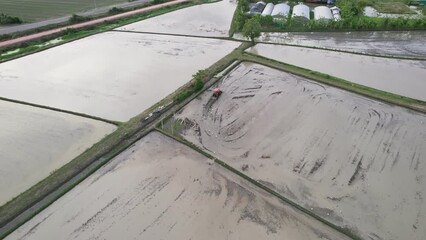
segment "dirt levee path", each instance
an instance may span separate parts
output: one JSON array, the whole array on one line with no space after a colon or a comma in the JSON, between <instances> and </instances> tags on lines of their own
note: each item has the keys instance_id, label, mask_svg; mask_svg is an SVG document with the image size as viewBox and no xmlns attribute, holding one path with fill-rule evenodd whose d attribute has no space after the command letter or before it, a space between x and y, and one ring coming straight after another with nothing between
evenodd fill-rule
<instances>
[{"instance_id":1,"label":"dirt levee path","mask_svg":"<svg viewBox=\"0 0 426 240\"><path fill-rule=\"evenodd\" d=\"M298 240L326 238L338 240L346 238L333 230L287 206L273 197L247 183L240 177L209 161L205 157L189 148L159 133L152 133L121 154L5 239L9 239L168 239L281 239L285 238Z\"/></svg>"},{"instance_id":2,"label":"dirt levee path","mask_svg":"<svg viewBox=\"0 0 426 240\"><path fill-rule=\"evenodd\" d=\"M425 162L426 158L426 115L378 102L341 90L323 85L283 72L259 65L246 63L233 70L219 85L223 92L222 96L211 104L207 104L212 93L207 91L184 108L181 113L174 116L176 120L182 123L184 137L209 151L214 155L275 190L337 224L351 228L357 233L367 239L423 239L426 232L426 204L424 197L426 190L425 178L426 174Z\"/></svg>"},{"instance_id":3,"label":"dirt levee path","mask_svg":"<svg viewBox=\"0 0 426 240\"><path fill-rule=\"evenodd\" d=\"M94 20L68 26L50 30L30 35L9 40L0 42L0 48L3 47L20 43L37 39L57 33L69 28L74 29L78 29L90 26L96 25L105 21L110 21L129 16L153 10L167 6L178 4L183 2L187 2L189 0L177 0L169 2L160 4L144 8L115 15L97 19Z\"/></svg>"}]
</instances>

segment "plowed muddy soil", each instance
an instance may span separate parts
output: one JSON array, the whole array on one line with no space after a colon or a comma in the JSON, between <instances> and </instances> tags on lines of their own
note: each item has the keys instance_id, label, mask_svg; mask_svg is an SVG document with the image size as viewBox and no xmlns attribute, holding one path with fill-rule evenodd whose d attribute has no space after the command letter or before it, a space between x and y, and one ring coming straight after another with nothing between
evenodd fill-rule
<instances>
[{"instance_id":1,"label":"plowed muddy soil","mask_svg":"<svg viewBox=\"0 0 426 240\"><path fill-rule=\"evenodd\" d=\"M158 133L151 133L99 170L45 210L21 227L6 239L154 239L296 239L337 239L348 239L316 221L311 219L244 181L238 176L211 162L200 154Z\"/></svg>"},{"instance_id":2,"label":"plowed muddy soil","mask_svg":"<svg viewBox=\"0 0 426 240\"><path fill-rule=\"evenodd\" d=\"M186 139L200 146L231 165L257 180L335 223L350 228L366 239L422 239L426 234L426 203L423 198L426 193L425 177L426 173L426 116L406 109L371 100L367 98L260 65L245 63L240 65L218 84L224 93L215 101L212 97L212 93L207 91L187 105L182 111L174 116L174 124Z\"/></svg>"}]
</instances>

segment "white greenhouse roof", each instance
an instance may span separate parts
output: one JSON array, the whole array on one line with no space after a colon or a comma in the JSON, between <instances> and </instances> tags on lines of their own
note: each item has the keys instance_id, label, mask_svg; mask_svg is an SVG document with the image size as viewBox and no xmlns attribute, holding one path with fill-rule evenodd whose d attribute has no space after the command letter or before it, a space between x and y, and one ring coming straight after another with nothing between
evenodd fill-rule
<instances>
[{"instance_id":1,"label":"white greenhouse roof","mask_svg":"<svg viewBox=\"0 0 426 240\"><path fill-rule=\"evenodd\" d=\"M290 10L290 6L284 3L280 3L275 5L273 10L271 14L271 16L280 16L287 17L289 14Z\"/></svg>"},{"instance_id":2,"label":"white greenhouse roof","mask_svg":"<svg viewBox=\"0 0 426 240\"><path fill-rule=\"evenodd\" d=\"M264 9L261 15L264 16L272 15L271 14L274 8L274 4L272 3L268 3Z\"/></svg>"},{"instance_id":3,"label":"white greenhouse roof","mask_svg":"<svg viewBox=\"0 0 426 240\"><path fill-rule=\"evenodd\" d=\"M293 7L293 11L292 16L295 17L303 17L309 20L310 18L310 9L307 5L303 4L298 4Z\"/></svg>"},{"instance_id":4,"label":"white greenhouse roof","mask_svg":"<svg viewBox=\"0 0 426 240\"><path fill-rule=\"evenodd\" d=\"M323 19L324 20L328 20L333 19L333 15L330 9L331 8L329 8L325 6L319 6L314 9L314 18L315 20L319 20Z\"/></svg>"}]
</instances>

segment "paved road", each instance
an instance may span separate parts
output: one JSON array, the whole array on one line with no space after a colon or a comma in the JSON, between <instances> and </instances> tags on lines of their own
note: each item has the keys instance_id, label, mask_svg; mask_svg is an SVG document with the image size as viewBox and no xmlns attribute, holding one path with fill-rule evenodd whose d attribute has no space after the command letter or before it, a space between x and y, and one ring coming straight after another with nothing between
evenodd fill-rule
<instances>
[{"instance_id":1,"label":"paved road","mask_svg":"<svg viewBox=\"0 0 426 240\"><path fill-rule=\"evenodd\" d=\"M105 21L110 21L125 17L144 12L148 11L153 10L167 6L174 5L185 2L190 0L176 0L169 2L148 7L127 12L107 17L97 19L77 24L67 26L45 31L38 33L9 40L0 42L0 48L28 41L37 39L57 33L69 28L76 29L84 28L85 27L95 25L101 23Z\"/></svg>"},{"instance_id":2,"label":"paved road","mask_svg":"<svg viewBox=\"0 0 426 240\"><path fill-rule=\"evenodd\" d=\"M71 15L70 15L59 18L51 19L43 21L38 22L19 25L7 27L0 27L0 35L9 34L15 33L32 29L46 26L54 24L63 23L68 21ZM79 13L77 15L85 16L89 16L96 15L108 12L112 7L129 8L141 5L152 0L137 0L132 2L127 2L110 6L102 7Z\"/></svg>"}]
</instances>

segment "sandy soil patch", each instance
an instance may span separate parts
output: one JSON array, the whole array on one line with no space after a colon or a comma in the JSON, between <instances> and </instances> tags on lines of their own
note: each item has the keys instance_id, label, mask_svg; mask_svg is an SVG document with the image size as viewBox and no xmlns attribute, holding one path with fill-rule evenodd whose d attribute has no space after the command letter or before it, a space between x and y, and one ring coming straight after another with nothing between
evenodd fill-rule
<instances>
[{"instance_id":1,"label":"sandy soil patch","mask_svg":"<svg viewBox=\"0 0 426 240\"><path fill-rule=\"evenodd\" d=\"M203 36L228 37L228 34L236 6L236 2L227 0L224 0L216 3L204 4L183 9L135 23L118 28L118 30L125 30L149 32L181 34Z\"/></svg>"},{"instance_id":2,"label":"sandy soil patch","mask_svg":"<svg viewBox=\"0 0 426 240\"><path fill-rule=\"evenodd\" d=\"M281 239L285 238L296 239L345 239L345 237L333 231L316 221L310 219L262 191L245 182L241 178L210 162L203 156L188 148L158 133L152 133L124 152L5 239L162 239Z\"/></svg>"},{"instance_id":3,"label":"sandy soil patch","mask_svg":"<svg viewBox=\"0 0 426 240\"><path fill-rule=\"evenodd\" d=\"M0 206L46 177L53 171L61 167L93 145L105 136L115 130L115 126L101 122L71 115L2 101L0 103Z\"/></svg>"},{"instance_id":4,"label":"sandy soil patch","mask_svg":"<svg viewBox=\"0 0 426 240\"><path fill-rule=\"evenodd\" d=\"M257 44L255 47L248 49L249 52L257 54L286 63L324 73L356 83L377 89L420 100L426 101L426 95L424 91L426 88L426 61L401 60L357 55L330 51L304 48L261 44Z\"/></svg>"},{"instance_id":5,"label":"sandy soil patch","mask_svg":"<svg viewBox=\"0 0 426 240\"><path fill-rule=\"evenodd\" d=\"M267 42L280 43L295 45L315 47L331 49L336 49L345 51L370 54L385 55L408 57L426 58L426 49L425 47L426 31L406 31L402 32L396 31L381 31L377 32L365 31L360 31L358 32L335 32L287 33L263 33L259 40Z\"/></svg>"},{"instance_id":6,"label":"sandy soil patch","mask_svg":"<svg viewBox=\"0 0 426 240\"><path fill-rule=\"evenodd\" d=\"M426 232L426 203L423 198L426 193L425 177L426 173L426 147L426 116L412 111L378 102L341 90L323 85L283 72L259 65L246 63L236 68L218 85L224 92L218 100L212 101L211 92L206 92L186 106L175 118L183 127L183 136L241 171L335 223L352 229L366 239L422 239Z\"/></svg>"},{"instance_id":7,"label":"sandy soil patch","mask_svg":"<svg viewBox=\"0 0 426 240\"><path fill-rule=\"evenodd\" d=\"M0 64L0 96L59 108L119 121L125 121L143 111L165 97L190 80L196 71L206 68L237 47L239 43L209 39L161 36L127 33L108 32L96 35L8 62Z\"/></svg>"}]
</instances>

